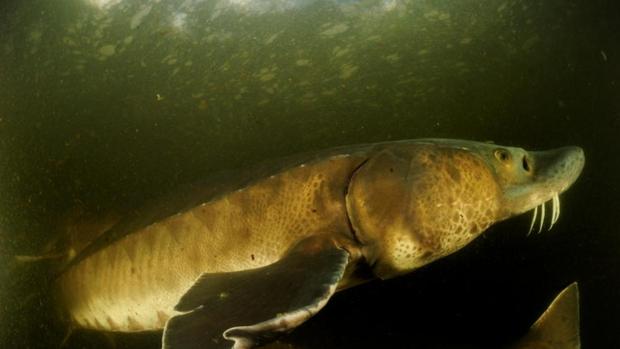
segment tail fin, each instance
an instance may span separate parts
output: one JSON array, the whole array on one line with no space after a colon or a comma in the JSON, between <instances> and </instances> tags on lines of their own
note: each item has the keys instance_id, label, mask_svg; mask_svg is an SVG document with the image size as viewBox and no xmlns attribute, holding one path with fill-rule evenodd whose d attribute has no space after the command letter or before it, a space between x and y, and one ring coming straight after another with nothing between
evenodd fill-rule
<instances>
[{"instance_id":1,"label":"tail fin","mask_svg":"<svg viewBox=\"0 0 620 349\"><path fill-rule=\"evenodd\" d=\"M97 213L89 212L82 206L76 206L59 219L56 229L57 233L54 239L47 244L40 254L34 255L15 255L14 260L19 264L23 264L48 261L53 261L62 262L63 265L67 263L89 244L114 225L120 220L120 216L114 212Z\"/></svg>"},{"instance_id":2,"label":"tail fin","mask_svg":"<svg viewBox=\"0 0 620 349\"><path fill-rule=\"evenodd\" d=\"M50 234L53 238L42 247L39 253L33 255L23 254L15 254L10 250L0 251L0 281L0 307L3 313L0 317L0 323L7 324L0 329L0 347L46 347L40 343L65 343L71 334L71 325L64 321L55 302L53 281L55 276L86 246L118 221L120 216L112 212L105 213L89 211L82 206L78 206L68 212L51 225ZM31 335L34 328L40 332L37 336Z\"/></svg>"}]
</instances>

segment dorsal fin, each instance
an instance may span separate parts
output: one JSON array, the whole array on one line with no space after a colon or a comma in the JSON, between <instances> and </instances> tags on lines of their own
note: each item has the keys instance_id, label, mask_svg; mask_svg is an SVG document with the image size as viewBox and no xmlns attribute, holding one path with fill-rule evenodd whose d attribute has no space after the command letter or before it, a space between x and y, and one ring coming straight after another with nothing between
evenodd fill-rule
<instances>
[{"instance_id":1,"label":"dorsal fin","mask_svg":"<svg viewBox=\"0 0 620 349\"><path fill-rule=\"evenodd\" d=\"M577 283L573 283L561 291L556 297L545 311L531 327L528 333L515 345L510 348L514 349L580 349L579 320L579 293Z\"/></svg>"}]
</instances>

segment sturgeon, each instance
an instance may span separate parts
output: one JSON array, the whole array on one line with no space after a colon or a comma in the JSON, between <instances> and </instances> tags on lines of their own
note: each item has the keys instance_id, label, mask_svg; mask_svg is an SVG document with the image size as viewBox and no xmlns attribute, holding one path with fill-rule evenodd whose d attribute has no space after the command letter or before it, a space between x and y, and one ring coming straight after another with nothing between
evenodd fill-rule
<instances>
[{"instance_id":1,"label":"sturgeon","mask_svg":"<svg viewBox=\"0 0 620 349\"><path fill-rule=\"evenodd\" d=\"M549 151L529 152L524 149L470 141L443 139L419 139L342 147L276 162L254 169L214 179L119 222L74 258L55 281L58 303L74 327L108 331L129 332L163 330L162 348L177 349L204 348L252 348L272 341L309 319L321 309L335 292L377 278L386 279L405 274L461 249L495 223L534 209L533 227L542 229L547 216L550 227L558 220L560 211L559 197L578 177L586 160L580 147L565 147ZM546 202L552 202L550 215L545 216Z\"/></svg>"}]
</instances>

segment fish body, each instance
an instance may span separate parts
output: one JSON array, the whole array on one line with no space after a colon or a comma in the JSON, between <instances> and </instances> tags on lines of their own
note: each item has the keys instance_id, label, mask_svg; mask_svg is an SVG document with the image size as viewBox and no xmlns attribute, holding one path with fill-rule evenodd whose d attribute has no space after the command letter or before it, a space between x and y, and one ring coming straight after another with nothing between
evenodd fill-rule
<instances>
[{"instance_id":1,"label":"fish body","mask_svg":"<svg viewBox=\"0 0 620 349\"><path fill-rule=\"evenodd\" d=\"M274 263L296 242L318 231L330 231L343 244L351 244L354 239L348 225L344 196L350 174L364 161L363 157L347 154L335 154L328 158L295 165L257 180L250 185L207 199L195 206L144 226L86 257L66 270L57 281L63 305L68 311L73 322L80 327L101 330L127 332L162 329L169 318L175 313L174 306L202 273L231 272L255 268Z\"/></svg>"},{"instance_id":2,"label":"fish body","mask_svg":"<svg viewBox=\"0 0 620 349\"><path fill-rule=\"evenodd\" d=\"M78 327L109 331L129 332L164 329L162 344L163 348L198 348L209 342L211 348L249 348L269 342L307 320L322 308L335 291L376 278L386 279L407 273L458 250L478 236L492 224L553 201L552 217L556 220L559 213L558 195L573 183L583 167L583 151L575 146L537 153L521 149L467 141L436 139L423 139L345 147L303 156L242 174L236 179L225 177L187 195L180 195L159 210L135 215L114 227L76 257L56 280L59 302L72 323Z\"/></svg>"}]
</instances>

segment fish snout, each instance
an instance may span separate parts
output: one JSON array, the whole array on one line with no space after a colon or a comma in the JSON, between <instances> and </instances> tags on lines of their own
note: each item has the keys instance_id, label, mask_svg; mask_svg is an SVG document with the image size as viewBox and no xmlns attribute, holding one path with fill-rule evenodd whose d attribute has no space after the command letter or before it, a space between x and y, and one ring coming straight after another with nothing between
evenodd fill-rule
<instances>
[{"instance_id":1,"label":"fish snout","mask_svg":"<svg viewBox=\"0 0 620 349\"><path fill-rule=\"evenodd\" d=\"M536 208L551 200L558 205L558 196L570 187L577 179L581 173L585 164L585 155L582 148L575 146L569 146L545 151L537 151L525 152L523 158L523 168L529 175L518 177L518 181L509 184L504 190L504 208L500 216L504 219Z\"/></svg>"},{"instance_id":2,"label":"fish snout","mask_svg":"<svg viewBox=\"0 0 620 349\"><path fill-rule=\"evenodd\" d=\"M569 188L577 179L581 173L585 164L585 154L582 148L577 146L568 146L552 150L540 152L533 152L535 155L535 161L536 167L535 172L537 181L546 182L552 191L558 194Z\"/></svg>"}]
</instances>

